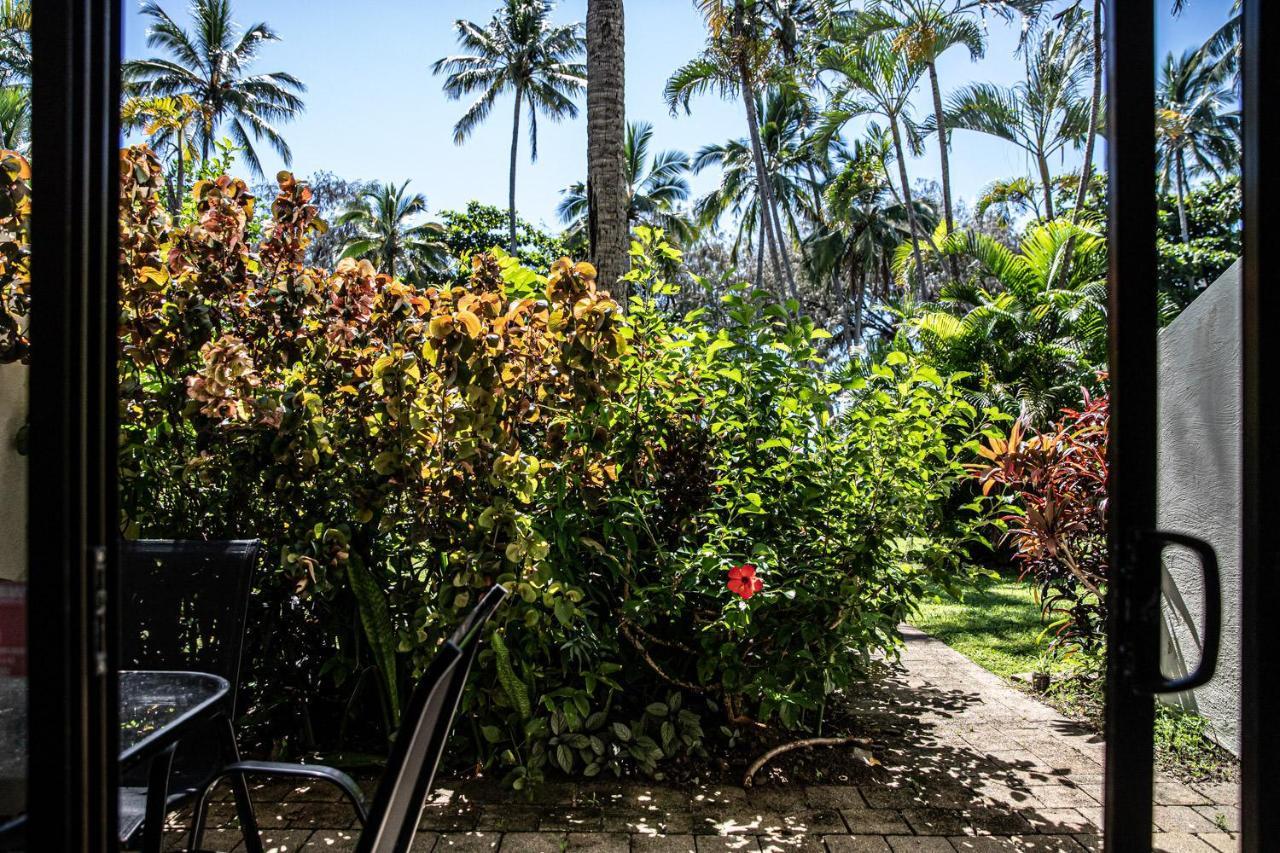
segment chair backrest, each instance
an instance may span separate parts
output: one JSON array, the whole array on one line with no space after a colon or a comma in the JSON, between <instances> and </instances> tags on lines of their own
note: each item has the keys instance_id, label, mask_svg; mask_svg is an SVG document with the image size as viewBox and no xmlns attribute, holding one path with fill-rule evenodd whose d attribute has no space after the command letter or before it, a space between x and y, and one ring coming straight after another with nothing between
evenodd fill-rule
<instances>
[{"instance_id":1,"label":"chair backrest","mask_svg":"<svg viewBox=\"0 0 1280 853\"><path fill-rule=\"evenodd\" d=\"M367 820L356 847L356 853L407 853L410 849L445 746L470 669L478 650L483 627L507 593L503 587L495 586L490 589L441 649L418 682L406 707L386 768L373 799Z\"/></svg>"},{"instance_id":2,"label":"chair backrest","mask_svg":"<svg viewBox=\"0 0 1280 853\"><path fill-rule=\"evenodd\" d=\"M120 624L121 628L120 669L191 670L218 674L231 684L233 709L239 687L241 659L249 594L260 549L259 540L203 541L177 540L141 540L121 542Z\"/></svg>"}]
</instances>

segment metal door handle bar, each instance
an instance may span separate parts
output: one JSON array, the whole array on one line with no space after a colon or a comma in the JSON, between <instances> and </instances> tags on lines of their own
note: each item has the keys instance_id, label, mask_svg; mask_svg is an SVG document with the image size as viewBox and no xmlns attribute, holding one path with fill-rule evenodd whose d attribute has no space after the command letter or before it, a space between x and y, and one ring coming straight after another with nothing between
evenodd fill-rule
<instances>
[{"instance_id":1,"label":"metal door handle bar","mask_svg":"<svg viewBox=\"0 0 1280 853\"><path fill-rule=\"evenodd\" d=\"M1155 663L1155 671L1147 683L1154 694L1175 693L1203 686L1211 680L1215 673L1221 638L1221 582L1218 561L1213 547L1203 540L1189 535L1167 531L1148 531L1141 537L1162 551L1169 545L1183 546L1196 554L1200 564L1203 581L1203 640L1200 661L1193 671L1179 678L1168 678L1160 671L1158 658Z\"/></svg>"}]
</instances>

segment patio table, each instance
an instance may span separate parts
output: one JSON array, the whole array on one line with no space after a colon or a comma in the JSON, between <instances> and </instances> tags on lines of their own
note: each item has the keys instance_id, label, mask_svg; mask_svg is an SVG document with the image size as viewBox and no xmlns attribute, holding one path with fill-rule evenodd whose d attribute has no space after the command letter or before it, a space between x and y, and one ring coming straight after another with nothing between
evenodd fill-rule
<instances>
[{"instance_id":1,"label":"patio table","mask_svg":"<svg viewBox=\"0 0 1280 853\"><path fill-rule=\"evenodd\" d=\"M120 766L127 769L159 754L176 744L192 725L212 716L229 694L229 684L226 679L207 673L179 671L138 671L119 672Z\"/></svg>"},{"instance_id":2,"label":"patio table","mask_svg":"<svg viewBox=\"0 0 1280 853\"><path fill-rule=\"evenodd\" d=\"M137 818L146 815L142 847L144 851L159 850L173 756L180 741L194 726L224 711L230 688L227 679L202 672L129 670L120 672L118 678L120 737L119 765L122 771L150 762L148 784L144 797L121 791L122 826L126 823L126 814ZM23 730L8 732L21 743L26 743L26 719L23 713L8 721L10 730L19 727ZM19 830L19 821L5 827L10 830Z\"/></svg>"},{"instance_id":3,"label":"patio table","mask_svg":"<svg viewBox=\"0 0 1280 853\"><path fill-rule=\"evenodd\" d=\"M142 850L146 853L160 852L174 754L181 740L193 727L223 711L230 691L229 681L219 676L203 672L123 670L119 674L120 770L125 771L149 761L148 780L145 791L129 788L121 788L120 815L123 836L136 830L139 820L143 826Z\"/></svg>"}]
</instances>

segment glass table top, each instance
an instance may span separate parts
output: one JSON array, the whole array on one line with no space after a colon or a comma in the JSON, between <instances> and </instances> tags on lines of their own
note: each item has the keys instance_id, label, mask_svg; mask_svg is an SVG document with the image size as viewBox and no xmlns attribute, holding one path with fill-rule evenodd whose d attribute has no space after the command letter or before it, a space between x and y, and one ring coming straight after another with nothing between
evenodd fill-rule
<instances>
[{"instance_id":1,"label":"glass table top","mask_svg":"<svg viewBox=\"0 0 1280 853\"><path fill-rule=\"evenodd\" d=\"M174 671L120 671L119 679L120 760L122 764L141 757L151 749L171 742L186 724L204 717L228 695L229 683L221 677L205 673Z\"/></svg>"}]
</instances>

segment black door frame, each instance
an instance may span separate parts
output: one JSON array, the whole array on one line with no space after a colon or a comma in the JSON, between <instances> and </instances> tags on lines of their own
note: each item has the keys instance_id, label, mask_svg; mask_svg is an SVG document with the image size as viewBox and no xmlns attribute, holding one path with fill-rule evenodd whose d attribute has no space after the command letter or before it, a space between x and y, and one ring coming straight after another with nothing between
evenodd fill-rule
<instances>
[{"instance_id":1,"label":"black door frame","mask_svg":"<svg viewBox=\"0 0 1280 853\"><path fill-rule=\"evenodd\" d=\"M35 294L30 406L29 593L30 724L29 829L42 850L76 852L114 849L116 721L111 633L117 513L115 467L117 409L115 401L116 224L121 3L116 0L39 0L33 4L33 145L38 192L33 206L32 265ZM1159 551L1142 537L1155 525L1156 302L1154 111L1154 3L1109 0L1107 34L1112 329L1111 374L1111 464L1124 472L1110 483L1112 524L1105 809L1108 850L1150 850L1153 699L1142 685L1158 667ZM1267 653L1267 626L1280 584L1280 547L1262 532L1280 530L1280 504L1267 491L1280 478L1280 435L1263 414L1265 400L1280 399L1275 327L1265 321L1280 316L1280 289L1263 244L1267 202L1280 198L1279 164L1265 156L1275 118L1267 114L1266 83L1280 79L1280 5L1273 0L1245 0L1244 107L1244 552L1243 841L1245 851L1280 850L1280 810L1267 808L1265 771L1277 765L1278 740L1261 728L1280 711L1273 695L1280 659Z\"/></svg>"},{"instance_id":2,"label":"black door frame","mask_svg":"<svg viewBox=\"0 0 1280 853\"><path fill-rule=\"evenodd\" d=\"M33 7L32 137L34 198L32 208L33 353L30 367L28 528L29 654L28 849L72 853L115 850L117 814L115 775L118 730L112 650L114 550L118 520L115 471L117 410L115 396L119 130L120 5L118 0L35 0Z\"/></svg>"},{"instance_id":3,"label":"black door frame","mask_svg":"<svg viewBox=\"0 0 1280 853\"><path fill-rule=\"evenodd\" d=\"M1280 737L1268 729L1280 716L1280 656L1275 653L1275 608L1280 599L1280 506L1274 490L1280 476L1280 432L1266 411L1280 399L1280 323L1280 282L1275 245L1267 245L1268 210L1280 196L1280 167L1274 151L1279 132L1275 104L1267 101L1280 77L1280 4L1274 0L1244 0L1243 65L1243 292L1242 315L1243 371L1242 692L1241 736L1242 784L1242 851L1253 853L1280 850L1280 809L1276 808L1270 773L1280 767Z\"/></svg>"},{"instance_id":4,"label":"black door frame","mask_svg":"<svg viewBox=\"0 0 1280 853\"><path fill-rule=\"evenodd\" d=\"M1152 843L1154 693L1169 687L1159 672L1160 535L1156 533L1157 438L1157 288L1155 140L1155 1L1112 0L1107 4L1108 132L1110 276L1109 281L1111 410L1109 508L1110 562L1104 815L1105 842L1108 850L1149 852ZM1280 598L1280 503L1269 488L1280 476L1280 430L1265 416L1266 402L1280 399L1279 357L1280 282L1275 274L1274 248L1266 246L1267 206L1280 197L1280 168L1270 147L1278 137L1275 110L1266 97L1280 76L1280 4L1272 0L1243 0L1243 161L1242 384L1243 406L1242 558L1241 843L1244 853L1280 850L1280 812L1268 802L1269 773L1280 767L1280 740L1266 730L1280 712L1280 656L1268 654L1274 605Z\"/></svg>"},{"instance_id":5,"label":"black door frame","mask_svg":"<svg viewBox=\"0 0 1280 853\"><path fill-rule=\"evenodd\" d=\"M1109 212L1110 417L1108 506L1110 559L1105 762L1104 829L1107 850L1143 853L1151 849L1152 816L1154 699L1137 685L1158 667L1160 574L1157 551L1143 545L1142 536L1156 524L1157 331L1156 166L1155 143L1155 3L1151 0L1110 0L1106 7Z\"/></svg>"}]
</instances>

